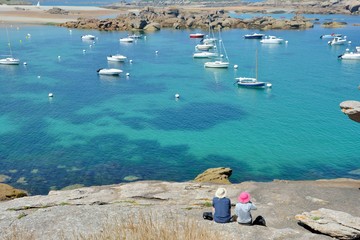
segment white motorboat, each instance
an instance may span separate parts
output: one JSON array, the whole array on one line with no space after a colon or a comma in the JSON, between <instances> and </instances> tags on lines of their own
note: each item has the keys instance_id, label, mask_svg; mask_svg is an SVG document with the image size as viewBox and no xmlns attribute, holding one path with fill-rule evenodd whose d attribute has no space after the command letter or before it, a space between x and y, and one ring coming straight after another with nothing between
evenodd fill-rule
<instances>
[{"instance_id":1,"label":"white motorboat","mask_svg":"<svg viewBox=\"0 0 360 240\"><path fill-rule=\"evenodd\" d=\"M125 38L120 38L119 41L122 42L129 42L129 43L134 41L134 38L128 37L123 37Z\"/></svg>"},{"instance_id":2,"label":"white motorboat","mask_svg":"<svg viewBox=\"0 0 360 240\"><path fill-rule=\"evenodd\" d=\"M335 37L333 40L329 41L328 42L329 45L343 45L347 42L346 37L342 38L343 37Z\"/></svg>"},{"instance_id":3,"label":"white motorboat","mask_svg":"<svg viewBox=\"0 0 360 240\"><path fill-rule=\"evenodd\" d=\"M284 39L280 38L278 38L275 36L265 36L265 38L260 41L261 43L266 44L280 44L284 42Z\"/></svg>"},{"instance_id":4,"label":"white motorboat","mask_svg":"<svg viewBox=\"0 0 360 240\"><path fill-rule=\"evenodd\" d=\"M339 59L350 60L360 60L360 52L347 52L343 54L338 57Z\"/></svg>"},{"instance_id":5,"label":"white motorboat","mask_svg":"<svg viewBox=\"0 0 360 240\"><path fill-rule=\"evenodd\" d=\"M95 38L95 36L91 35L87 34L89 35L84 35L80 38L83 40L94 40Z\"/></svg>"},{"instance_id":6,"label":"white motorboat","mask_svg":"<svg viewBox=\"0 0 360 240\"><path fill-rule=\"evenodd\" d=\"M346 51L346 52L341 55L338 56L339 59L350 60L360 60L360 52L358 48L360 48L360 47L356 47L356 51L354 52L350 52L348 48Z\"/></svg>"},{"instance_id":7,"label":"white motorboat","mask_svg":"<svg viewBox=\"0 0 360 240\"><path fill-rule=\"evenodd\" d=\"M122 62L126 60L127 58L126 56L119 54L115 54L117 55L111 55L107 56L107 60L109 61L118 62Z\"/></svg>"},{"instance_id":8,"label":"white motorboat","mask_svg":"<svg viewBox=\"0 0 360 240\"><path fill-rule=\"evenodd\" d=\"M113 68L110 69L102 68L97 70L98 74L103 75L108 75L119 76L119 74L123 72L122 70Z\"/></svg>"},{"instance_id":9,"label":"white motorboat","mask_svg":"<svg viewBox=\"0 0 360 240\"><path fill-rule=\"evenodd\" d=\"M203 51L199 52L195 52L193 55L194 58L211 58L218 57L218 53L214 52Z\"/></svg>"},{"instance_id":10,"label":"white motorboat","mask_svg":"<svg viewBox=\"0 0 360 240\"><path fill-rule=\"evenodd\" d=\"M11 57L7 57L7 58L0 59L0 64L5 65L19 65L20 61L19 59Z\"/></svg>"}]
</instances>

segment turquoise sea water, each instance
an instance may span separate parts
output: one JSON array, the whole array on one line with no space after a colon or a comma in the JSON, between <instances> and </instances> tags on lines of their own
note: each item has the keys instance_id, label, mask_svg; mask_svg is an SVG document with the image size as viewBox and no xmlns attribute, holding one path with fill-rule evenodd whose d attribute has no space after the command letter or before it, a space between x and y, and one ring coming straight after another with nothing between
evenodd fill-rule
<instances>
[{"instance_id":1,"label":"turquoise sea water","mask_svg":"<svg viewBox=\"0 0 360 240\"><path fill-rule=\"evenodd\" d=\"M248 180L267 181L275 179L313 179L347 177L359 179L360 159L360 124L351 121L340 111L339 104L345 100L360 100L359 83L360 61L341 61L336 58L348 48L352 49L360 44L360 29L350 24L342 29L325 29L318 25L313 29L301 31L267 31L263 33L279 36L287 40L289 44L277 45L262 45L256 40L244 40L241 36L254 31L237 29L222 31L222 37L232 66L237 64L239 69L204 69L204 60L191 58L197 40L189 39L189 34L200 30L179 30L163 29L158 32L146 34L146 39L141 39L131 44L121 44L118 38L126 36L128 32L102 32L90 30L72 30L51 26L7 25L13 54L28 64L17 66L0 66L0 175L8 176L6 183L29 191L33 194L45 194L51 189L60 189L71 184L97 185L124 182L130 175L142 180L188 181L208 168L223 166L233 168L232 183ZM234 77L255 75L255 54L258 50L259 79L273 83L272 89L243 89L234 85ZM343 33L352 43L348 46L330 47L319 35L333 33ZM124 72L120 77L98 77L96 70L103 67L121 68ZM109 64L105 56L115 53L125 54L132 63ZM5 28L1 28L0 53L9 53ZM84 42L79 38L85 34L93 34L98 38L93 42ZM333 16L351 22L356 21L352 16ZM180 93L180 100L175 100L175 93ZM49 91L55 95L52 99L48 98Z\"/></svg>"}]
</instances>

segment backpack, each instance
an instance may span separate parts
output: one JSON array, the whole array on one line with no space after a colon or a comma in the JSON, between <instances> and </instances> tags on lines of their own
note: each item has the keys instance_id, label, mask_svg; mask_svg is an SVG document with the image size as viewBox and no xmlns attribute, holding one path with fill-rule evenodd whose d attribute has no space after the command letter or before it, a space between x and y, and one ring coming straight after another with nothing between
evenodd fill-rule
<instances>
[{"instance_id":1,"label":"backpack","mask_svg":"<svg viewBox=\"0 0 360 240\"><path fill-rule=\"evenodd\" d=\"M213 220L212 212L203 212L203 219L208 220Z\"/></svg>"},{"instance_id":2,"label":"backpack","mask_svg":"<svg viewBox=\"0 0 360 240\"><path fill-rule=\"evenodd\" d=\"M253 221L252 225L257 225L266 226L266 222L264 218L260 215L261 216L255 217L257 218Z\"/></svg>"}]
</instances>

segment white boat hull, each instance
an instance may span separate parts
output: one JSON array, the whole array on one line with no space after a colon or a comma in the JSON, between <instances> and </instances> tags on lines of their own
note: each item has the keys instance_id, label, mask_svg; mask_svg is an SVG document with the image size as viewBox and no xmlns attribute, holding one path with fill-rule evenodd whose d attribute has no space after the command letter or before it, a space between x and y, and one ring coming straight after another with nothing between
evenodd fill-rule
<instances>
[{"instance_id":1,"label":"white boat hull","mask_svg":"<svg viewBox=\"0 0 360 240\"><path fill-rule=\"evenodd\" d=\"M126 38L120 38L119 41L122 42L132 42L135 40L132 38L128 37Z\"/></svg>"},{"instance_id":2,"label":"white boat hull","mask_svg":"<svg viewBox=\"0 0 360 240\"><path fill-rule=\"evenodd\" d=\"M214 48L214 45L212 44L198 44L197 46L196 44L196 49L204 51L210 50L210 49Z\"/></svg>"},{"instance_id":3,"label":"white boat hull","mask_svg":"<svg viewBox=\"0 0 360 240\"><path fill-rule=\"evenodd\" d=\"M266 44L280 44L284 42L284 40L282 39L264 39L260 41L261 43Z\"/></svg>"},{"instance_id":4,"label":"white boat hull","mask_svg":"<svg viewBox=\"0 0 360 240\"><path fill-rule=\"evenodd\" d=\"M284 39L278 38L274 36L270 36L266 37L260 41L261 43L266 44L280 44L284 42Z\"/></svg>"},{"instance_id":5,"label":"white boat hull","mask_svg":"<svg viewBox=\"0 0 360 240\"><path fill-rule=\"evenodd\" d=\"M124 62L127 58L126 56L120 55L111 55L107 57L108 62L109 61L118 62Z\"/></svg>"},{"instance_id":6,"label":"white boat hull","mask_svg":"<svg viewBox=\"0 0 360 240\"><path fill-rule=\"evenodd\" d=\"M339 56L339 58L346 60L360 60L360 53L346 52L348 53L345 53Z\"/></svg>"},{"instance_id":7,"label":"white boat hull","mask_svg":"<svg viewBox=\"0 0 360 240\"><path fill-rule=\"evenodd\" d=\"M265 82L258 82L256 78L240 77L241 78L236 78L238 86L243 87L259 88L263 88L271 85Z\"/></svg>"},{"instance_id":8,"label":"white boat hull","mask_svg":"<svg viewBox=\"0 0 360 240\"><path fill-rule=\"evenodd\" d=\"M18 65L20 64L20 60L15 58L3 58L5 59L0 59L0 64L5 65Z\"/></svg>"},{"instance_id":9,"label":"white boat hull","mask_svg":"<svg viewBox=\"0 0 360 240\"><path fill-rule=\"evenodd\" d=\"M95 36L91 35L84 35L80 38L82 38L82 40L94 40L95 38Z\"/></svg>"},{"instance_id":10,"label":"white boat hull","mask_svg":"<svg viewBox=\"0 0 360 240\"><path fill-rule=\"evenodd\" d=\"M121 69L100 69L96 71L99 73L97 74L104 75L108 75L117 76L124 71L120 70Z\"/></svg>"},{"instance_id":11,"label":"white boat hull","mask_svg":"<svg viewBox=\"0 0 360 240\"><path fill-rule=\"evenodd\" d=\"M195 58L210 58L217 57L218 55L217 53L211 52L197 52L199 53L194 53L193 56Z\"/></svg>"},{"instance_id":12,"label":"white boat hull","mask_svg":"<svg viewBox=\"0 0 360 240\"><path fill-rule=\"evenodd\" d=\"M204 65L204 67L211 68L228 68L229 66L229 62L217 61L213 61L215 62L206 62Z\"/></svg>"},{"instance_id":13,"label":"white boat hull","mask_svg":"<svg viewBox=\"0 0 360 240\"><path fill-rule=\"evenodd\" d=\"M333 40L328 42L329 45L345 45L343 44L347 43L346 37L343 38L339 37L335 37Z\"/></svg>"}]
</instances>

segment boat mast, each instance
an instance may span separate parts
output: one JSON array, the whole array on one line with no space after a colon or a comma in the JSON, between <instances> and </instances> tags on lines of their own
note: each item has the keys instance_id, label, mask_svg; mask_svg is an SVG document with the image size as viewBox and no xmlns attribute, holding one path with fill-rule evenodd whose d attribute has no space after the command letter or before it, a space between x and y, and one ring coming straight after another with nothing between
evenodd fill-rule
<instances>
[{"instance_id":1,"label":"boat mast","mask_svg":"<svg viewBox=\"0 0 360 240\"><path fill-rule=\"evenodd\" d=\"M6 30L7 36L8 44L10 52L10 56L12 57L12 52L11 45L10 41L7 27L6 26Z\"/></svg>"},{"instance_id":2,"label":"boat mast","mask_svg":"<svg viewBox=\"0 0 360 240\"><path fill-rule=\"evenodd\" d=\"M258 52L256 48L256 81L258 81Z\"/></svg>"}]
</instances>

